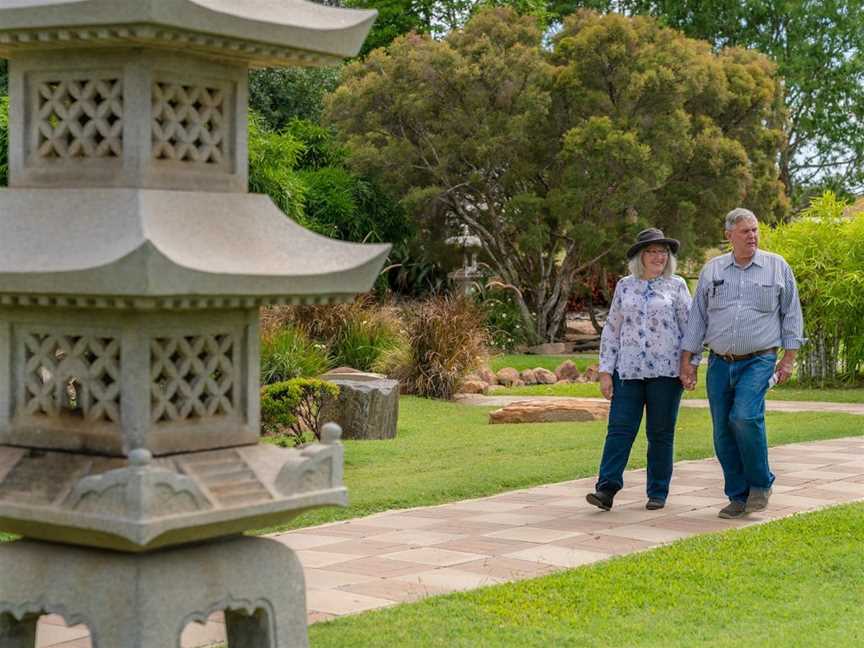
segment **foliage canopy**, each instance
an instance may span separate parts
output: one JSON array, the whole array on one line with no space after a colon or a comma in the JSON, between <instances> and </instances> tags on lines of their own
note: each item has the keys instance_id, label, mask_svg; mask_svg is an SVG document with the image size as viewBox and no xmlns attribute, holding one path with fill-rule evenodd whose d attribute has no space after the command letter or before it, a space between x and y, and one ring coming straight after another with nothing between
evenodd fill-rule
<instances>
[{"instance_id":1,"label":"foliage canopy","mask_svg":"<svg viewBox=\"0 0 864 648\"><path fill-rule=\"evenodd\" d=\"M554 339L561 326L568 299L583 270L599 260L617 267L633 231L649 223L682 240L689 253L720 238L719 214L742 203L771 223L787 208L775 161L784 135L781 87L772 63L757 53L733 49L715 55L707 43L691 40L647 17L629 18L583 11L569 18L547 52L537 21L505 7L480 11L465 27L439 41L413 34L396 39L391 46L347 67L343 83L329 98L327 116L345 136L356 167L382 178L387 187L406 197L403 202L415 215L453 227L465 224L481 238L488 263L514 292L523 320L537 339Z\"/></svg>"}]
</instances>

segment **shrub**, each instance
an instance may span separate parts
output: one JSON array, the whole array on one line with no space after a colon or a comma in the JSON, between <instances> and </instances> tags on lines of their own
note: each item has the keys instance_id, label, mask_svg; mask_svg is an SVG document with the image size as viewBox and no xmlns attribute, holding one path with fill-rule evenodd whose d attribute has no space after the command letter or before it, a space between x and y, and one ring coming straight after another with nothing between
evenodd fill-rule
<instances>
[{"instance_id":1,"label":"shrub","mask_svg":"<svg viewBox=\"0 0 864 648\"><path fill-rule=\"evenodd\" d=\"M384 355L378 367L401 381L406 392L428 397L449 399L457 390L466 375L481 364L485 356L488 336L484 326L484 314L482 309L473 302L462 297L438 296L406 308L404 315L407 330L409 345L396 348Z\"/></svg>"},{"instance_id":2,"label":"shrub","mask_svg":"<svg viewBox=\"0 0 864 648\"><path fill-rule=\"evenodd\" d=\"M0 186L6 186L8 179L8 97L0 96Z\"/></svg>"},{"instance_id":3,"label":"shrub","mask_svg":"<svg viewBox=\"0 0 864 648\"><path fill-rule=\"evenodd\" d=\"M323 345L313 343L302 330L295 326L288 325L277 329L261 338L261 382L266 385L301 377L315 377L327 371L329 362Z\"/></svg>"},{"instance_id":4,"label":"shrub","mask_svg":"<svg viewBox=\"0 0 864 648\"><path fill-rule=\"evenodd\" d=\"M287 324L300 330L310 339L327 348L330 366L349 366L362 371L372 371L385 352L390 352L393 348L407 343L396 308L379 305L367 298L361 298L351 304L300 306L288 307L266 311L262 318L268 329L274 329Z\"/></svg>"},{"instance_id":5,"label":"shrub","mask_svg":"<svg viewBox=\"0 0 864 648\"><path fill-rule=\"evenodd\" d=\"M485 323L489 336L489 345L498 351L506 352L511 351L516 347L530 342L530 334L526 329L518 307L507 291L497 290L488 290L481 298L481 306L485 313Z\"/></svg>"},{"instance_id":6,"label":"shrub","mask_svg":"<svg viewBox=\"0 0 864 648\"><path fill-rule=\"evenodd\" d=\"M823 386L835 382L854 382L864 370L864 213L844 215L847 205L831 192L814 199L798 220L777 226L774 230L763 230L762 247L785 256L795 274L804 312L805 336L809 340L797 357L799 382Z\"/></svg>"},{"instance_id":7,"label":"shrub","mask_svg":"<svg viewBox=\"0 0 864 648\"><path fill-rule=\"evenodd\" d=\"M320 409L325 399L338 397L339 387L333 384L319 379L297 378L261 387L261 420L263 433L276 438L280 445L298 445L304 443L311 434L316 439L320 439Z\"/></svg>"}]
</instances>

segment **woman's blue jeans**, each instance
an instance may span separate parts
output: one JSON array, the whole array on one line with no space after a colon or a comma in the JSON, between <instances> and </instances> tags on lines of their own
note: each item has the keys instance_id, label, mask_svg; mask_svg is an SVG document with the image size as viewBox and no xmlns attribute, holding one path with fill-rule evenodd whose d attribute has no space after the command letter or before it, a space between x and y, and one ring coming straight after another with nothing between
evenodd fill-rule
<instances>
[{"instance_id":1,"label":"woman's blue jeans","mask_svg":"<svg viewBox=\"0 0 864 648\"><path fill-rule=\"evenodd\" d=\"M751 488L769 489L774 481L774 476L769 469L765 419L765 396L771 376L774 372L777 358L776 354L764 354L744 360L730 362L712 353L709 358L706 386L711 410L715 451L724 473L725 485L724 492L730 500L746 502Z\"/></svg>"},{"instance_id":2,"label":"woman's blue jeans","mask_svg":"<svg viewBox=\"0 0 864 648\"><path fill-rule=\"evenodd\" d=\"M623 473L629 459L631 449L641 424L643 409L646 413L647 459L647 497L666 501L673 469L674 453L674 432L683 388L678 378L664 377L630 380L621 380L616 371L613 375L613 393L606 437L596 490L614 494L623 487Z\"/></svg>"}]
</instances>

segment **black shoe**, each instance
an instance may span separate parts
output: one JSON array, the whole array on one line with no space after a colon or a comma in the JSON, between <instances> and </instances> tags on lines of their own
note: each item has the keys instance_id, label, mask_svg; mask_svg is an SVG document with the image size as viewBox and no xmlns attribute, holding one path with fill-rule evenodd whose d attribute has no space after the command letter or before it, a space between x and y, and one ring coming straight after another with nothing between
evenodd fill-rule
<instances>
[{"instance_id":1,"label":"black shoe","mask_svg":"<svg viewBox=\"0 0 864 648\"><path fill-rule=\"evenodd\" d=\"M612 509L614 495L603 491L595 491L597 492L586 494L586 500L587 502L605 511L608 511Z\"/></svg>"},{"instance_id":2,"label":"black shoe","mask_svg":"<svg viewBox=\"0 0 864 648\"><path fill-rule=\"evenodd\" d=\"M649 498L646 504L646 510L657 510L665 508L665 500L657 498Z\"/></svg>"}]
</instances>

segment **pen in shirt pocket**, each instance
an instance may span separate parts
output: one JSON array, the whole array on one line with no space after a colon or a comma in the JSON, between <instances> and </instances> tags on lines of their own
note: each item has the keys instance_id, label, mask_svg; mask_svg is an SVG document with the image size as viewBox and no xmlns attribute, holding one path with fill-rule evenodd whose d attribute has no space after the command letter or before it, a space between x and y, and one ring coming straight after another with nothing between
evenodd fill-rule
<instances>
[{"instance_id":1,"label":"pen in shirt pocket","mask_svg":"<svg viewBox=\"0 0 864 648\"><path fill-rule=\"evenodd\" d=\"M713 285L713 289L712 296L716 296L716 292L718 287L724 284L724 280L722 279L715 279L712 281Z\"/></svg>"}]
</instances>

